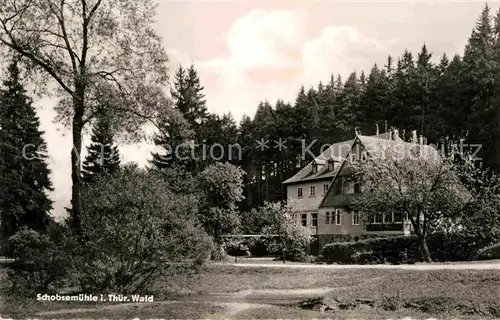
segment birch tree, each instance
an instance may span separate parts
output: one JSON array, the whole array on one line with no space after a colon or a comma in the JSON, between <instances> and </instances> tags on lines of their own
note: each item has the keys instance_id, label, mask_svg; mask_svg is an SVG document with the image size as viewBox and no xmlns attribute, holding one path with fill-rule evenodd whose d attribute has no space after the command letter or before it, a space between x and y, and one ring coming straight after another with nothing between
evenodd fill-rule
<instances>
[{"instance_id":1,"label":"birch tree","mask_svg":"<svg viewBox=\"0 0 500 320\"><path fill-rule=\"evenodd\" d=\"M163 97L161 86L167 79L167 57L160 38L153 29L156 4L151 0L5 0L0 7L0 43L7 52L19 55L28 73L42 94L50 94L60 99L57 107L58 119L71 127L73 146L71 154L72 182L72 225L78 230L80 222L82 201L81 196L80 158L82 146L82 131L85 125L93 119L100 105L105 101L108 108L112 108L116 125L128 133L137 133L140 126L146 120L153 120L158 106L166 103Z\"/></svg>"}]
</instances>

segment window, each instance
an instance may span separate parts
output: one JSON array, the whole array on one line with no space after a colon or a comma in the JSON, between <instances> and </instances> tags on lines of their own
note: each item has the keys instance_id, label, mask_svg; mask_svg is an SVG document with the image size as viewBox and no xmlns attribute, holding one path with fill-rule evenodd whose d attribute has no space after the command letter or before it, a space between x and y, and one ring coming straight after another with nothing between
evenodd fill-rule
<instances>
[{"instance_id":1,"label":"window","mask_svg":"<svg viewBox=\"0 0 500 320\"><path fill-rule=\"evenodd\" d=\"M335 163L331 158L328 162L328 169L329 171L333 171L335 168Z\"/></svg>"},{"instance_id":2,"label":"window","mask_svg":"<svg viewBox=\"0 0 500 320\"><path fill-rule=\"evenodd\" d=\"M303 189L299 187L297 190L297 194L298 198L302 198L303 196Z\"/></svg>"},{"instance_id":3,"label":"window","mask_svg":"<svg viewBox=\"0 0 500 320\"><path fill-rule=\"evenodd\" d=\"M307 226L307 214L302 214L301 217L302 226Z\"/></svg>"},{"instance_id":4,"label":"window","mask_svg":"<svg viewBox=\"0 0 500 320\"><path fill-rule=\"evenodd\" d=\"M359 225L360 223L360 221L359 212L354 212L356 211L352 212L352 225Z\"/></svg>"},{"instance_id":5,"label":"window","mask_svg":"<svg viewBox=\"0 0 500 320\"><path fill-rule=\"evenodd\" d=\"M311 186L310 189L310 197L315 197L315 186Z\"/></svg>"},{"instance_id":6,"label":"window","mask_svg":"<svg viewBox=\"0 0 500 320\"><path fill-rule=\"evenodd\" d=\"M393 215L393 222L396 223L402 223L403 216L401 212L394 212Z\"/></svg>"},{"instance_id":7,"label":"window","mask_svg":"<svg viewBox=\"0 0 500 320\"><path fill-rule=\"evenodd\" d=\"M335 216L335 224L337 225L341 225L341 211L340 209L336 209Z\"/></svg>"},{"instance_id":8,"label":"window","mask_svg":"<svg viewBox=\"0 0 500 320\"><path fill-rule=\"evenodd\" d=\"M313 227L317 227L318 225L318 215L317 213L313 213L312 216L312 225Z\"/></svg>"},{"instance_id":9,"label":"window","mask_svg":"<svg viewBox=\"0 0 500 320\"><path fill-rule=\"evenodd\" d=\"M386 224L392 224L393 220L393 214L391 213L386 213L388 214L383 214L383 223Z\"/></svg>"},{"instance_id":10,"label":"window","mask_svg":"<svg viewBox=\"0 0 500 320\"><path fill-rule=\"evenodd\" d=\"M367 155L366 151L363 151L361 154L361 161L363 161L363 162L367 160Z\"/></svg>"},{"instance_id":11,"label":"window","mask_svg":"<svg viewBox=\"0 0 500 320\"><path fill-rule=\"evenodd\" d=\"M354 183L351 181L346 181L344 185L345 186L344 193L347 194L353 194L354 192Z\"/></svg>"},{"instance_id":12,"label":"window","mask_svg":"<svg viewBox=\"0 0 500 320\"><path fill-rule=\"evenodd\" d=\"M329 186L329 184L324 184L323 189L323 194L325 195L327 193Z\"/></svg>"},{"instance_id":13,"label":"window","mask_svg":"<svg viewBox=\"0 0 500 320\"><path fill-rule=\"evenodd\" d=\"M354 186L354 193L361 193L361 187L360 183L355 183Z\"/></svg>"},{"instance_id":14,"label":"window","mask_svg":"<svg viewBox=\"0 0 500 320\"><path fill-rule=\"evenodd\" d=\"M330 220L331 222L331 217L330 213L331 214L330 212L326 212L325 220L325 224L329 224L331 223Z\"/></svg>"},{"instance_id":15,"label":"window","mask_svg":"<svg viewBox=\"0 0 500 320\"><path fill-rule=\"evenodd\" d=\"M377 213L379 214L375 214L373 218L373 223L376 224L382 224L384 219L383 217L383 213Z\"/></svg>"}]
</instances>

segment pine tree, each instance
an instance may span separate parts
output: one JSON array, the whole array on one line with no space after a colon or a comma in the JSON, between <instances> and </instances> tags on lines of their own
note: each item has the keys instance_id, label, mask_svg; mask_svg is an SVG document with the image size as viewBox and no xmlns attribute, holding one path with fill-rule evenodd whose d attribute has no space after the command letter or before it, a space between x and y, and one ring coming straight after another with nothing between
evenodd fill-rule
<instances>
[{"instance_id":1,"label":"pine tree","mask_svg":"<svg viewBox=\"0 0 500 320\"><path fill-rule=\"evenodd\" d=\"M446 53L442 55L439 65L438 64L439 75L442 75L446 70L450 63L450 62Z\"/></svg>"},{"instance_id":2,"label":"pine tree","mask_svg":"<svg viewBox=\"0 0 500 320\"><path fill-rule=\"evenodd\" d=\"M492 159L491 163L494 170L498 173L500 173L500 90L497 85L495 87L493 103L492 110L492 127L494 131L492 135L491 143L494 149L492 151ZM495 24L494 33L494 46L495 76L495 82L498 84L500 81L500 8L496 15L494 20Z\"/></svg>"},{"instance_id":3,"label":"pine tree","mask_svg":"<svg viewBox=\"0 0 500 320\"><path fill-rule=\"evenodd\" d=\"M256 177L255 170L255 158L254 154L255 150L255 140L254 136L255 132L255 128L252 119L248 116L244 115L240 122L238 138L238 143L242 148L242 157L240 165L246 173L243 178L244 180L244 192L245 200L240 203L240 208L242 212L249 212L255 205L255 199L257 196L255 191L256 187L255 181Z\"/></svg>"},{"instance_id":4,"label":"pine tree","mask_svg":"<svg viewBox=\"0 0 500 320\"><path fill-rule=\"evenodd\" d=\"M391 126L412 130L415 126L414 119L414 110L417 103L415 100L416 95L412 87L412 81L415 75L415 64L412 53L407 50L405 50L401 58L398 60L397 67L393 74L391 90L390 94L392 97L390 106L388 112L391 118L387 119Z\"/></svg>"},{"instance_id":5,"label":"pine tree","mask_svg":"<svg viewBox=\"0 0 500 320\"><path fill-rule=\"evenodd\" d=\"M201 143L206 138L207 124L209 117L207 110L203 92L204 88L201 84L196 68L192 65L187 69L180 66L175 75L173 88L171 92L175 108L183 119L167 119L160 124L163 132L167 132L169 136L158 135L155 140L156 145L164 149L163 154L172 153L168 160L162 160L160 153L153 154L153 163L158 168L162 169L175 166L194 174L200 172L210 163L199 160L203 158L202 150L197 150L193 159L192 145L191 147L188 142L193 140L197 144ZM182 150L182 155L174 155L175 149ZM190 134L184 133L191 130ZM212 125L208 123L208 128Z\"/></svg>"},{"instance_id":6,"label":"pine tree","mask_svg":"<svg viewBox=\"0 0 500 320\"><path fill-rule=\"evenodd\" d=\"M180 65L175 77L176 81L175 82L174 89L171 93L174 99L176 108L182 113L185 118L192 126L203 121L208 116L206 105L205 96L203 92L204 88L201 84L197 71L192 64L188 69L184 69Z\"/></svg>"},{"instance_id":7,"label":"pine tree","mask_svg":"<svg viewBox=\"0 0 500 320\"><path fill-rule=\"evenodd\" d=\"M43 132L39 130L40 122L32 103L32 99L28 96L20 80L20 72L15 61L9 65L7 79L3 83L4 87L1 91L0 98L0 202L1 238L5 239L13 235L23 226L41 232L45 232L49 222L49 213L52 208L52 202L46 193L53 190L50 178L50 171L47 165L46 145L43 136Z\"/></svg>"},{"instance_id":8,"label":"pine tree","mask_svg":"<svg viewBox=\"0 0 500 320\"><path fill-rule=\"evenodd\" d=\"M82 172L83 180L88 183L94 181L97 176L114 174L119 170L120 162L120 157L118 148L114 141L114 135L110 123L105 115L98 116L98 118L92 130L91 143L87 149L88 153L83 164Z\"/></svg>"},{"instance_id":9,"label":"pine tree","mask_svg":"<svg viewBox=\"0 0 500 320\"><path fill-rule=\"evenodd\" d=\"M432 122L431 130L436 137L452 136L463 138L467 129L464 121L468 116L464 114L461 106L464 99L463 95L464 91L461 87L461 82L462 62L460 56L455 55L450 62L445 54L438 67L439 75L435 82L433 96L433 107L431 116Z\"/></svg>"},{"instance_id":10,"label":"pine tree","mask_svg":"<svg viewBox=\"0 0 500 320\"><path fill-rule=\"evenodd\" d=\"M438 71L431 62L432 54L427 50L427 46L424 44L419 54L418 55L415 68L410 76L411 90L411 94L414 95L413 100L415 104L412 110L412 114L408 116L410 120L414 125L415 127L409 129L416 129L429 139L434 140L433 136L429 129L432 123L429 116L432 112L431 107L431 92L435 84L436 78L438 75Z\"/></svg>"},{"instance_id":11,"label":"pine tree","mask_svg":"<svg viewBox=\"0 0 500 320\"><path fill-rule=\"evenodd\" d=\"M393 65L393 60L392 56L389 55L387 59L387 64L384 66L385 68L386 73L388 77L392 76L393 70L394 72Z\"/></svg>"},{"instance_id":12,"label":"pine tree","mask_svg":"<svg viewBox=\"0 0 500 320\"><path fill-rule=\"evenodd\" d=\"M376 128L375 123L382 123L386 118L387 114L386 110L387 106L387 94L389 89L385 74L385 70L380 70L377 64L375 64L370 71L366 84L366 88L361 97L361 104L357 119L358 125L361 128L362 132L375 133Z\"/></svg>"},{"instance_id":13,"label":"pine tree","mask_svg":"<svg viewBox=\"0 0 500 320\"><path fill-rule=\"evenodd\" d=\"M472 32L465 49L462 66L461 85L463 92L464 101L460 105L463 114L467 116L463 122L463 126L467 128L471 134L469 137L470 141L475 144L481 144L483 147L479 156L483 158L485 166L500 170L500 148L497 146L499 142L498 125L498 100L496 97L499 91L497 78L500 71L498 67L498 60L495 59L495 28L492 24L489 5L485 5L478 20L475 28Z\"/></svg>"},{"instance_id":14,"label":"pine tree","mask_svg":"<svg viewBox=\"0 0 500 320\"><path fill-rule=\"evenodd\" d=\"M343 128L347 131L354 129L356 125L356 121L358 117L361 95L361 88L359 80L357 76L356 72L352 72L349 76L344 85L343 91L341 95L341 107L339 115L341 116L341 121ZM350 131L352 136L352 131Z\"/></svg>"}]
</instances>

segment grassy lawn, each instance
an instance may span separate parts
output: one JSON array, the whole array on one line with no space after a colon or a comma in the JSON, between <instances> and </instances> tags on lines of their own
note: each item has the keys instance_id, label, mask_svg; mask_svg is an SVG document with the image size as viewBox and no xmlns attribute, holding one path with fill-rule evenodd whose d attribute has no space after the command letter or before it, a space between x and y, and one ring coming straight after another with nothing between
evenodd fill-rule
<instances>
[{"instance_id":1,"label":"grassy lawn","mask_svg":"<svg viewBox=\"0 0 500 320\"><path fill-rule=\"evenodd\" d=\"M157 291L162 292L164 298L178 295L195 294L220 293L236 292L251 289L299 289L352 286L363 282L367 278L371 279L388 273L388 271L372 269L351 271L347 270L302 269L259 268L257 267L248 268L225 265L209 265L203 273L199 275L176 276L175 278L170 278L157 282ZM363 274L363 277L353 276L353 274Z\"/></svg>"},{"instance_id":2,"label":"grassy lawn","mask_svg":"<svg viewBox=\"0 0 500 320\"><path fill-rule=\"evenodd\" d=\"M75 312L37 316L38 319L79 319L83 318L88 319L132 319L137 317L143 319L208 319L213 318L225 311L224 307L208 303L193 303L187 302L182 304L146 304L142 306L132 305L134 306L121 305L92 311L74 310Z\"/></svg>"},{"instance_id":3,"label":"grassy lawn","mask_svg":"<svg viewBox=\"0 0 500 320\"><path fill-rule=\"evenodd\" d=\"M209 265L202 274L181 276L159 279L153 287L157 292L155 301L167 300L182 296L188 300L196 295L209 297L214 294L234 293L247 290L279 289L283 290L328 288L332 290L317 297L327 304L333 302L349 303L361 299L373 301L373 307L367 309L359 308L322 312L317 309L306 310L298 307L297 302L286 303L286 298L281 306L271 306L264 308L257 306L227 314L226 306L215 301L146 304L138 306L124 305L108 308L101 303L96 310L74 310L79 312L66 312L48 315L44 318L133 318L200 319L204 318L223 319L268 319L272 318L305 319L319 318L352 319L383 319L407 316L422 318L436 317L441 318L472 318L477 319L500 318L500 270L435 270L429 271L386 269L312 269L246 268L227 265ZM91 304L45 303L37 303L33 301L20 308L11 307L2 313L16 318L42 311L79 308L91 308ZM252 297L259 301L249 301L247 295L234 302L241 303L249 302L266 304L266 296L258 292ZM302 301L312 297L303 297ZM40 320L45 316L37 316Z\"/></svg>"},{"instance_id":4,"label":"grassy lawn","mask_svg":"<svg viewBox=\"0 0 500 320\"><path fill-rule=\"evenodd\" d=\"M406 315L453 315L485 317L500 318L500 270L431 270L423 271L415 270L339 269L335 270L319 269L244 268L231 266L210 266L205 273L196 277L180 277L159 284L166 296L178 294L199 294L233 292L255 289L292 289L333 288L323 299L327 301L332 300L349 301L357 299L367 299L375 301L378 315L383 318L399 313ZM275 310L271 308L262 310L262 318L315 318L329 316L317 312L295 308ZM245 310L242 318L259 318L257 310ZM370 310L366 315L372 314L375 310ZM274 317L267 314L277 312ZM289 317L279 315L291 313ZM346 311L347 319L350 313Z\"/></svg>"},{"instance_id":5,"label":"grassy lawn","mask_svg":"<svg viewBox=\"0 0 500 320\"><path fill-rule=\"evenodd\" d=\"M189 275L166 279L157 283L158 291L163 292L165 298L173 295L188 294L223 293L241 291L251 289L298 289L321 288L338 288L343 295L363 296L377 298L390 294L415 297L424 296L430 293L442 295L451 295L460 298L475 296L486 298L497 293L496 299L500 293L496 290L500 284L500 270L429 270L371 269L309 269L247 268L221 265L215 266L211 265L200 275Z\"/></svg>"}]
</instances>

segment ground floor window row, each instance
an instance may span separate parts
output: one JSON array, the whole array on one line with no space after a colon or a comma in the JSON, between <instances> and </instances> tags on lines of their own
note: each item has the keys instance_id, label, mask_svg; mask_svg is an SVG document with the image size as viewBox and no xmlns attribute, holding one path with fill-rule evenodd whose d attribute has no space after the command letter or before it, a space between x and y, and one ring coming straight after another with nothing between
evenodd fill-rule
<instances>
[{"instance_id":1,"label":"ground floor window row","mask_svg":"<svg viewBox=\"0 0 500 320\"><path fill-rule=\"evenodd\" d=\"M393 212L391 213L382 213L374 215L373 217L369 219L369 224L394 224L403 223L403 221L408 221L408 216L401 213ZM338 209L333 210L325 212L324 220L324 224L330 224L339 225L339 226L343 224L343 219L346 215L342 214L347 212ZM308 226L317 227L319 218L317 213L310 213L311 219L308 218L309 213L302 213L301 216L301 224L304 226ZM361 218L359 212L354 211L350 211L349 213L351 221L351 225L361 225Z\"/></svg>"}]
</instances>

